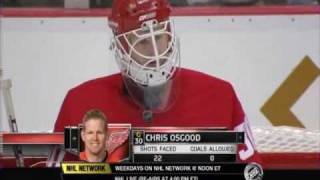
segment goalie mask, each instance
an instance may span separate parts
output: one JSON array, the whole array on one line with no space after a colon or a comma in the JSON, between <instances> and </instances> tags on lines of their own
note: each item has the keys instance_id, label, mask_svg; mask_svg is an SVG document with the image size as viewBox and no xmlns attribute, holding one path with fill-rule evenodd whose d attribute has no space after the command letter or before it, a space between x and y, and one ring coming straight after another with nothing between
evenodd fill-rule
<instances>
[{"instance_id":1,"label":"goalie mask","mask_svg":"<svg viewBox=\"0 0 320 180\"><path fill-rule=\"evenodd\" d=\"M179 42L175 34L172 20L169 19L170 7L166 0L115 0L113 6L112 13L109 19L109 24L113 31L114 35L111 45L115 58L120 69L128 92L132 98L142 109L154 112L162 112L167 110L173 103L177 95L178 87L176 78L179 65L180 65Z\"/></svg>"}]
</instances>

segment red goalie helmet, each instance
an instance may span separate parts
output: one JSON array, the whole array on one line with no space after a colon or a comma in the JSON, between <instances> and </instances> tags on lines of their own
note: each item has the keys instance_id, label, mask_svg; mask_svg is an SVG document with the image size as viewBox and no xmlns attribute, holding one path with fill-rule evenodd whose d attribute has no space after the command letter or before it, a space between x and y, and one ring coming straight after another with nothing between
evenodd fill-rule
<instances>
[{"instance_id":1,"label":"red goalie helmet","mask_svg":"<svg viewBox=\"0 0 320 180\"><path fill-rule=\"evenodd\" d=\"M109 24L115 34L119 34L133 30L141 27L142 23L146 21L151 19L155 19L159 22L161 22L169 19L169 16L171 11L171 7L167 0L114 0L113 3L111 16L109 18Z\"/></svg>"}]
</instances>

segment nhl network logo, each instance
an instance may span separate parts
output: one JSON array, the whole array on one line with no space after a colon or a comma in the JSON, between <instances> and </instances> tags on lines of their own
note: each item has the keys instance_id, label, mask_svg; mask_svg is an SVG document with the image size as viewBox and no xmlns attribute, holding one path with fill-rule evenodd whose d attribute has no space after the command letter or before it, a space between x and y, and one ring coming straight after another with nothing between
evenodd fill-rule
<instances>
[{"instance_id":1,"label":"nhl network logo","mask_svg":"<svg viewBox=\"0 0 320 180\"><path fill-rule=\"evenodd\" d=\"M247 165L244 170L244 175L246 180L262 180L263 174L263 170L259 164L255 163L251 163Z\"/></svg>"}]
</instances>

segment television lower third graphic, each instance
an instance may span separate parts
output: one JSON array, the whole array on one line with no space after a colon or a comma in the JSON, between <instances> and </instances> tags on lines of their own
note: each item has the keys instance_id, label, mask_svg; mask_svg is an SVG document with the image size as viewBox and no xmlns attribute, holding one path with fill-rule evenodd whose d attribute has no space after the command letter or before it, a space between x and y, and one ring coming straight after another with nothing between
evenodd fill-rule
<instances>
[{"instance_id":1,"label":"television lower third graphic","mask_svg":"<svg viewBox=\"0 0 320 180\"><path fill-rule=\"evenodd\" d=\"M244 133L242 132L226 131L214 128L192 128L186 129L170 127L155 127L151 128L135 128L132 132L132 144L133 162L200 162L204 163L215 162L236 162L237 145L244 143Z\"/></svg>"}]
</instances>

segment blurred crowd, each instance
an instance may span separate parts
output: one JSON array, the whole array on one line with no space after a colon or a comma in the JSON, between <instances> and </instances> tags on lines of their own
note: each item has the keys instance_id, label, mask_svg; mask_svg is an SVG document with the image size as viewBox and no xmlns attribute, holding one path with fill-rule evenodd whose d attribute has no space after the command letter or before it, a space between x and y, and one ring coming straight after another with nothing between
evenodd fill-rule
<instances>
[{"instance_id":1,"label":"blurred crowd","mask_svg":"<svg viewBox=\"0 0 320 180\"><path fill-rule=\"evenodd\" d=\"M320 5L320 0L169 0L173 6L241 6L262 5ZM73 3L82 2L78 0L2 0L2 6L7 7L64 7L67 1L75 1ZM99 8L110 7L112 3L112 0L88 0L87 6L93 8Z\"/></svg>"}]
</instances>

